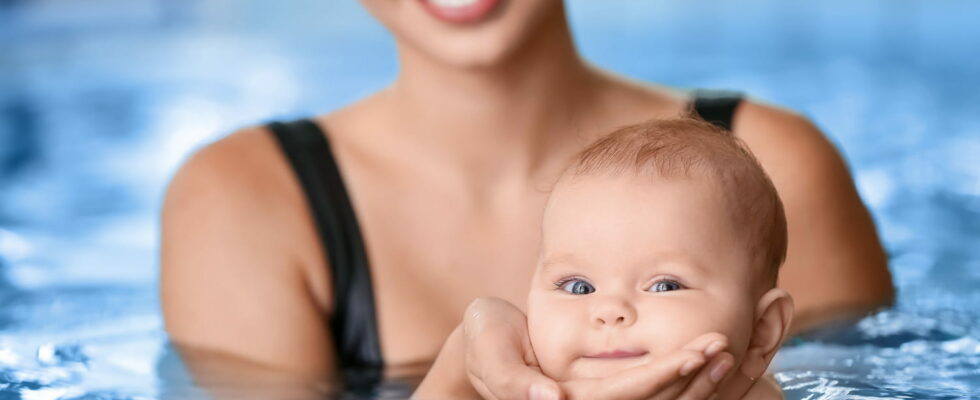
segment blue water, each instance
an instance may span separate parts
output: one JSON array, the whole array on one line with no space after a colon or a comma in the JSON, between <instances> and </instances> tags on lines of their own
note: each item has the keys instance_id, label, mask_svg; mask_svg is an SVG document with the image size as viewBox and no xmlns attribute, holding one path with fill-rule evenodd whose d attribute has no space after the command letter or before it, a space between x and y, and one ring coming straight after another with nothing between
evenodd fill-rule
<instances>
[{"instance_id":1,"label":"blue water","mask_svg":"<svg viewBox=\"0 0 980 400\"><path fill-rule=\"evenodd\" d=\"M325 112L353 101L391 82L397 69L392 40L355 2L313 1L272 2L253 0L192 2L185 0L0 0L0 399L88 399L208 398L204 389L191 380L162 331L156 291L157 212L165 183L183 158L196 147L246 124ZM575 34L585 56L601 66L635 78L681 87L731 88L802 111L819 123L845 155L887 247L898 292L896 305L851 326L823 333L781 351L773 368L790 399L980 398L980 166L980 23L980 4L973 0L822 0L803 3L776 0L607 2L577 0L568 2ZM234 398L250 389L221 386L211 385Z\"/></svg>"}]
</instances>

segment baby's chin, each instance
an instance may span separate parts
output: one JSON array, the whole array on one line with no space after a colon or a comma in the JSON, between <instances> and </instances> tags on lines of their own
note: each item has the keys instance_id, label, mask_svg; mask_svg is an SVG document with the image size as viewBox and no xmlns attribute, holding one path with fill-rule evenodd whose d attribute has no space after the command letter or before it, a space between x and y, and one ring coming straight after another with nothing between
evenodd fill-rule
<instances>
[{"instance_id":1,"label":"baby's chin","mask_svg":"<svg viewBox=\"0 0 980 400\"><path fill-rule=\"evenodd\" d=\"M652 356L648 353L641 356L622 358L592 358L580 357L573 360L563 377L558 379L565 381L568 380L598 378L606 378L628 369L643 365L651 361Z\"/></svg>"}]
</instances>

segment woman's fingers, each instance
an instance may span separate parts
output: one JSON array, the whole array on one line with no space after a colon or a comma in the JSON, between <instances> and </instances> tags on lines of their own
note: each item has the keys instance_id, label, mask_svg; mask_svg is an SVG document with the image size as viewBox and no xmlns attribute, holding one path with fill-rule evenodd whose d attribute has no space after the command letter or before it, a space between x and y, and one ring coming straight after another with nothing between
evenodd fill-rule
<instances>
[{"instance_id":1,"label":"woman's fingers","mask_svg":"<svg viewBox=\"0 0 980 400\"><path fill-rule=\"evenodd\" d=\"M712 332L697 337L682 348L666 357L655 360L645 365L629 369L606 378L568 381L562 384L563 389L570 399L600 398L621 399L651 398L656 399L673 399L680 395L685 395L696 399L698 394L707 391L709 395L714 392L715 385L711 385L710 375L706 372L705 365L718 366L718 357L731 361L730 355L722 352L728 347L727 337L719 333ZM690 386L696 382L697 386Z\"/></svg>"},{"instance_id":2,"label":"woman's fingers","mask_svg":"<svg viewBox=\"0 0 980 400\"><path fill-rule=\"evenodd\" d=\"M730 353L724 352L713 357L708 364L697 373L677 399L678 400L704 400L709 398L716 392L718 385L728 374L731 371L734 364L734 358Z\"/></svg>"},{"instance_id":3,"label":"woman's fingers","mask_svg":"<svg viewBox=\"0 0 980 400\"><path fill-rule=\"evenodd\" d=\"M561 390L557 383L532 368L523 365L514 367L507 371L501 371L489 374L481 379L479 379L470 373L470 380L477 392L487 399L507 400L511 399L550 400L561 400Z\"/></svg>"},{"instance_id":4,"label":"woman's fingers","mask_svg":"<svg viewBox=\"0 0 980 400\"><path fill-rule=\"evenodd\" d=\"M526 318L520 310L508 302L493 298L483 298L473 302L464 315L463 329L466 345L466 361L467 375L474 388L485 398L495 400L515 399L558 400L564 391L569 399L584 399L601 398L606 399L667 398L702 399L713 393L718 382L711 379L714 368L727 362L730 369L732 362L729 354L721 352L728 346L727 337L718 333L709 333L696 338L676 352L647 364L624 371L607 378L575 380L563 383L561 387L551 379L546 377L537 369L527 333ZM711 360L711 368L703 368Z\"/></svg>"},{"instance_id":5,"label":"woman's fingers","mask_svg":"<svg viewBox=\"0 0 980 400\"><path fill-rule=\"evenodd\" d=\"M705 353L709 358L719 353L728 346L728 340L726 336L717 332L710 332L697 337L682 348L692 350L699 350Z\"/></svg>"},{"instance_id":6,"label":"woman's fingers","mask_svg":"<svg viewBox=\"0 0 980 400\"><path fill-rule=\"evenodd\" d=\"M495 395L489 389L481 380L475 379L472 374L467 374L471 384L474 388L480 395L483 399L488 400L502 400Z\"/></svg>"},{"instance_id":7,"label":"woman's fingers","mask_svg":"<svg viewBox=\"0 0 980 400\"><path fill-rule=\"evenodd\" d=\"M645 365L632 368L615 374L607 378L574 380L565 382L562 386L569 399L627 399L648 398L662 395L666 398L672 398L681 392L685 386L672 386L675 382L687 380L706 363L707 359L702 350L682 349L662 358L658 359ZM672 393L661 393L667 391Z\"/></svg>"},{"instance_id":8,"label":"woman's fingers","mask_svg":"<svg viewBox=\"0 0 980 400\"><path fill-rule=\"evenodd\" d=\"M546 377L537 369L528 365L534 362L527 333L526 318L522 312L510 303L503 300L492 298L482 298L473 302L465 313L463 325L466 344L466 358L467 374L472 385L483 397L491 399L527 399L558 400L562 396L557 383Z\"/></svg>"}]
</instances>

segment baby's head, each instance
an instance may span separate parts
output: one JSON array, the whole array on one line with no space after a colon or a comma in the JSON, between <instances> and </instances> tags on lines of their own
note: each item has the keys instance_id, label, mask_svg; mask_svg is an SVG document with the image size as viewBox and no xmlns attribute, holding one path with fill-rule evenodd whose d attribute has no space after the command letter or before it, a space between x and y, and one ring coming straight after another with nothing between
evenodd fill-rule
<instances>
[{"instance_id":1,"label":"baby's head","mask_svg":"<svg viewBox=\"0 0 980 400\"><path fill-rule=\"evenodd\" d=\"M544 214L540 257L528 298L528 324L532 346L543 372L558 380L607 376L673 352L705 332L725 333L736 364L721 388L733 380L761 377L787 332L792 315L792 301L784 290L775 288L778 269L785 256L787 241L786 225L783 208L772 183L745 145L730 133L693 118L652 121L619 129L590 146L568 167L554 188Z\"/></svg>"}]
</instances>

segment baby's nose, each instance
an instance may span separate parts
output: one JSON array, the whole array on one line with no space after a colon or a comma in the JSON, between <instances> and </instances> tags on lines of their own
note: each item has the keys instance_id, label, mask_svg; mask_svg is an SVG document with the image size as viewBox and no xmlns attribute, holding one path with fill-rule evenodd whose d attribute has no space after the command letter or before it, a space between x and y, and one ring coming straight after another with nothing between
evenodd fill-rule
<instances>
[{"instance_id":1,"label":"baby's nose","mask_svg":"<svg viewBox=\"0 0 980 400\"><path fill-rule=\"evenodd\" d=\"M602 325L619 326L617 325L629 326L636 322L636 310L632 305L624 301L616 299L609 299L596 305L593 312L594 322L598 325Z\"/></svg>"},{"instance_id":2,"label":"baby's nose","mask_svg":"<svg viewBox=\"0 0 980 400\"><path fill-rule=\"evenodd\" d=\"M621 316L614 316L611 315L607 316L599 316L598 321L603 324L621 324L625 322L625 317L620 315Z\"/></svg>"}]
</instances>

